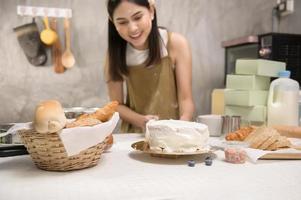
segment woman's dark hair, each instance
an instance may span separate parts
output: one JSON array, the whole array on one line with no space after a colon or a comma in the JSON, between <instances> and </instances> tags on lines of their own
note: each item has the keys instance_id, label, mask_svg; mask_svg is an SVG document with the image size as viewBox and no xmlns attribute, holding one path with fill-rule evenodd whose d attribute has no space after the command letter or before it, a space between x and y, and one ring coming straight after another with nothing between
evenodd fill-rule
<instances>
[{"instance_id":1,"label":"woman's dark hair","mask_svg":"<svg viewBox=\"0 0 301 200\"><path fill-rule=\"evenodd\" d=\"M128 76L128 70L126 64L126 50L127 42L120 36L115 27L112 21L114 12L117 7L123 0L108 0L107 5L107 10L109 15L108 24L108 59L109 63L108 70L109 80L114 81L122 81L124 76ZM156 11L154 14L154 18L152 21L152 26L151 31L148 38L149 50L149 54L148 58L146 62L146 66L151 66L149 65L155 64L159 62L161 57L160 42L160 37L158 29L157 22ZM148 0L126 0L128 1L147 8L150 9L150 5Z\"/></svg>"}]
</instances>

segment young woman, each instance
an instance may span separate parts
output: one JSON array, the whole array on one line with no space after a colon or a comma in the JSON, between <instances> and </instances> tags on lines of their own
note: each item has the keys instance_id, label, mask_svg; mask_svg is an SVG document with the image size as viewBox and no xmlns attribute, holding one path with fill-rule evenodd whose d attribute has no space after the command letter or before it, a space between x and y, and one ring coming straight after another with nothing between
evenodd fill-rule
<instances>
[{"instance_id":1,"label":"young woman","mask_svg":"<svg viewBox=\"0 0 301 200\"><path fill-rule=\"evenodd\" d=\"M191 52L186 39L178 33L171 33L164 29L158 28L154 0L108 0L107 9L109 14L108 27L108 53L106 65L106 76L109 95L111 100L117 100L120 104L117 109L122 119L121 132L131 133L134 132L144 132L146 122L152 119L170 119L191 120L194 112L194 105L192 95L192 69Z\"/></svg>"}]
</instances>

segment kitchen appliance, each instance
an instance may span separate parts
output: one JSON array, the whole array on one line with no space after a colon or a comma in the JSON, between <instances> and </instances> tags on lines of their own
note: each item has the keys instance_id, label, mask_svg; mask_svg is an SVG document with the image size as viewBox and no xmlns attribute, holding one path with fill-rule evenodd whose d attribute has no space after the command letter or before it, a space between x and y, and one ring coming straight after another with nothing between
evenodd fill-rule
<instances>
[{"instance_id":1,"label":"kitchen appliance","mask_svg":"<svg viewBox=\"0 0 301 200\"><path fill-rule=\"evenodd\" d=\"M8 135L4 136L2 135L7 132L7 131L14 125L9 123L7 124L0 124L0 145L3 144L12 144L13 142L13 137L12 135Z\"/></svg>"},{"instance_id":2,"label":"kitchen appliance","mask_svg":"<svg viewBox=\"0 0 301 200\"><path fill-rule=\"evenodd\" d=\"M9 146L0 146L0 157L8 157L15 156L24 155L28 154L28 152L25 146L23 145L13 145Z\"/></svg>"},{"instance_id":3,"label":"kitchen appliance","mask_svg":"<svg viewBox=\"0 0 301 200\"><path fill-rule=\"evenodd\" d=\"M225 48L225 78L227 74L234 74L235 72L235 63L237 59L244 58L254 58L254 59L258 58L258 51L259 47L258 42L258 36L253 35L251 36L242 37L222 42L222 46Z\"/></svg>"},{"instance_id":4,"label":"kitchen appliance","mask_svg":"<svg viewBox=\"0 0 301 200\"><path fill-rule=\"evenodd\" d=\"M278 61L285 62L287 70L291 71L291 78L297 81L301 84L301 35L297 34L275 33L268 33L266 34L256 35L244 37L222 42L222 45L225 49L225 76L228 74L233 74L235 71L235 63L237 59L244 58L265 59Z\"/></svg>"},{"instance_id":5,"label":"kitchen appliance","mask_svg":"<svg viewBox=\"0 0 301 200\"><path fill-rule=\"evenodd\" d=\"M6 157L22 155L28 154L28 153L24 145L20 144L16 144L12 135L7 135L3 137L1 136L5 133L14 125L12 124L0 124L0 157Z\"/></svg>"}]
</instances>

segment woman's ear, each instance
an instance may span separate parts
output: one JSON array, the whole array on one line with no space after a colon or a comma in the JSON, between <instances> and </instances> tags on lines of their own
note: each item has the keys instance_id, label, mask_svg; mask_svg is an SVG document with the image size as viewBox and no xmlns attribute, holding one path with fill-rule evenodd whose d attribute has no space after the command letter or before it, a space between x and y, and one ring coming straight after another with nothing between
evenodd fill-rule
<instances>
[{"instance_id":1,"label":"woman's ear","mask_svg":"<svg viewBox=\"0 0 301 200\"><path fill-rule=\"evenodd\" d=\"M115 25L113 20L109 15L109 20L113 25L118 32L118 29Z\"/></svg>"},{"instance_id":2,"label":"woman's ear","mask_svg":"<svg viewBox=\"0 0 301 200\"><path fill-rule=\"evenodd\" d=\"M155 10L154 6L150 6L150 7L151 20L155 19L154 18Z\"/></svg>"}]
</instances>

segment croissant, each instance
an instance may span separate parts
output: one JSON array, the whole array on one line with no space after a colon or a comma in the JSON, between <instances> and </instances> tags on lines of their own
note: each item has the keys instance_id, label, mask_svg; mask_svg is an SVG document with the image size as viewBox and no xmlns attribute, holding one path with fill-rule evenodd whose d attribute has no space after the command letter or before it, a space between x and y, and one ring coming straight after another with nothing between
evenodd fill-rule
<instances>
[{"instance_id":1,"label":"croissant","mask_svg":"<svg viewBox=\"0 0 301 200\"><path fill-rule=\"evenodd\" d=\"M234 132L228 133L225 138L226 140L231 141L241 141L245 140L245 138L255 129L252 127L244 127Z\"/></svg>"}]
</instances>

